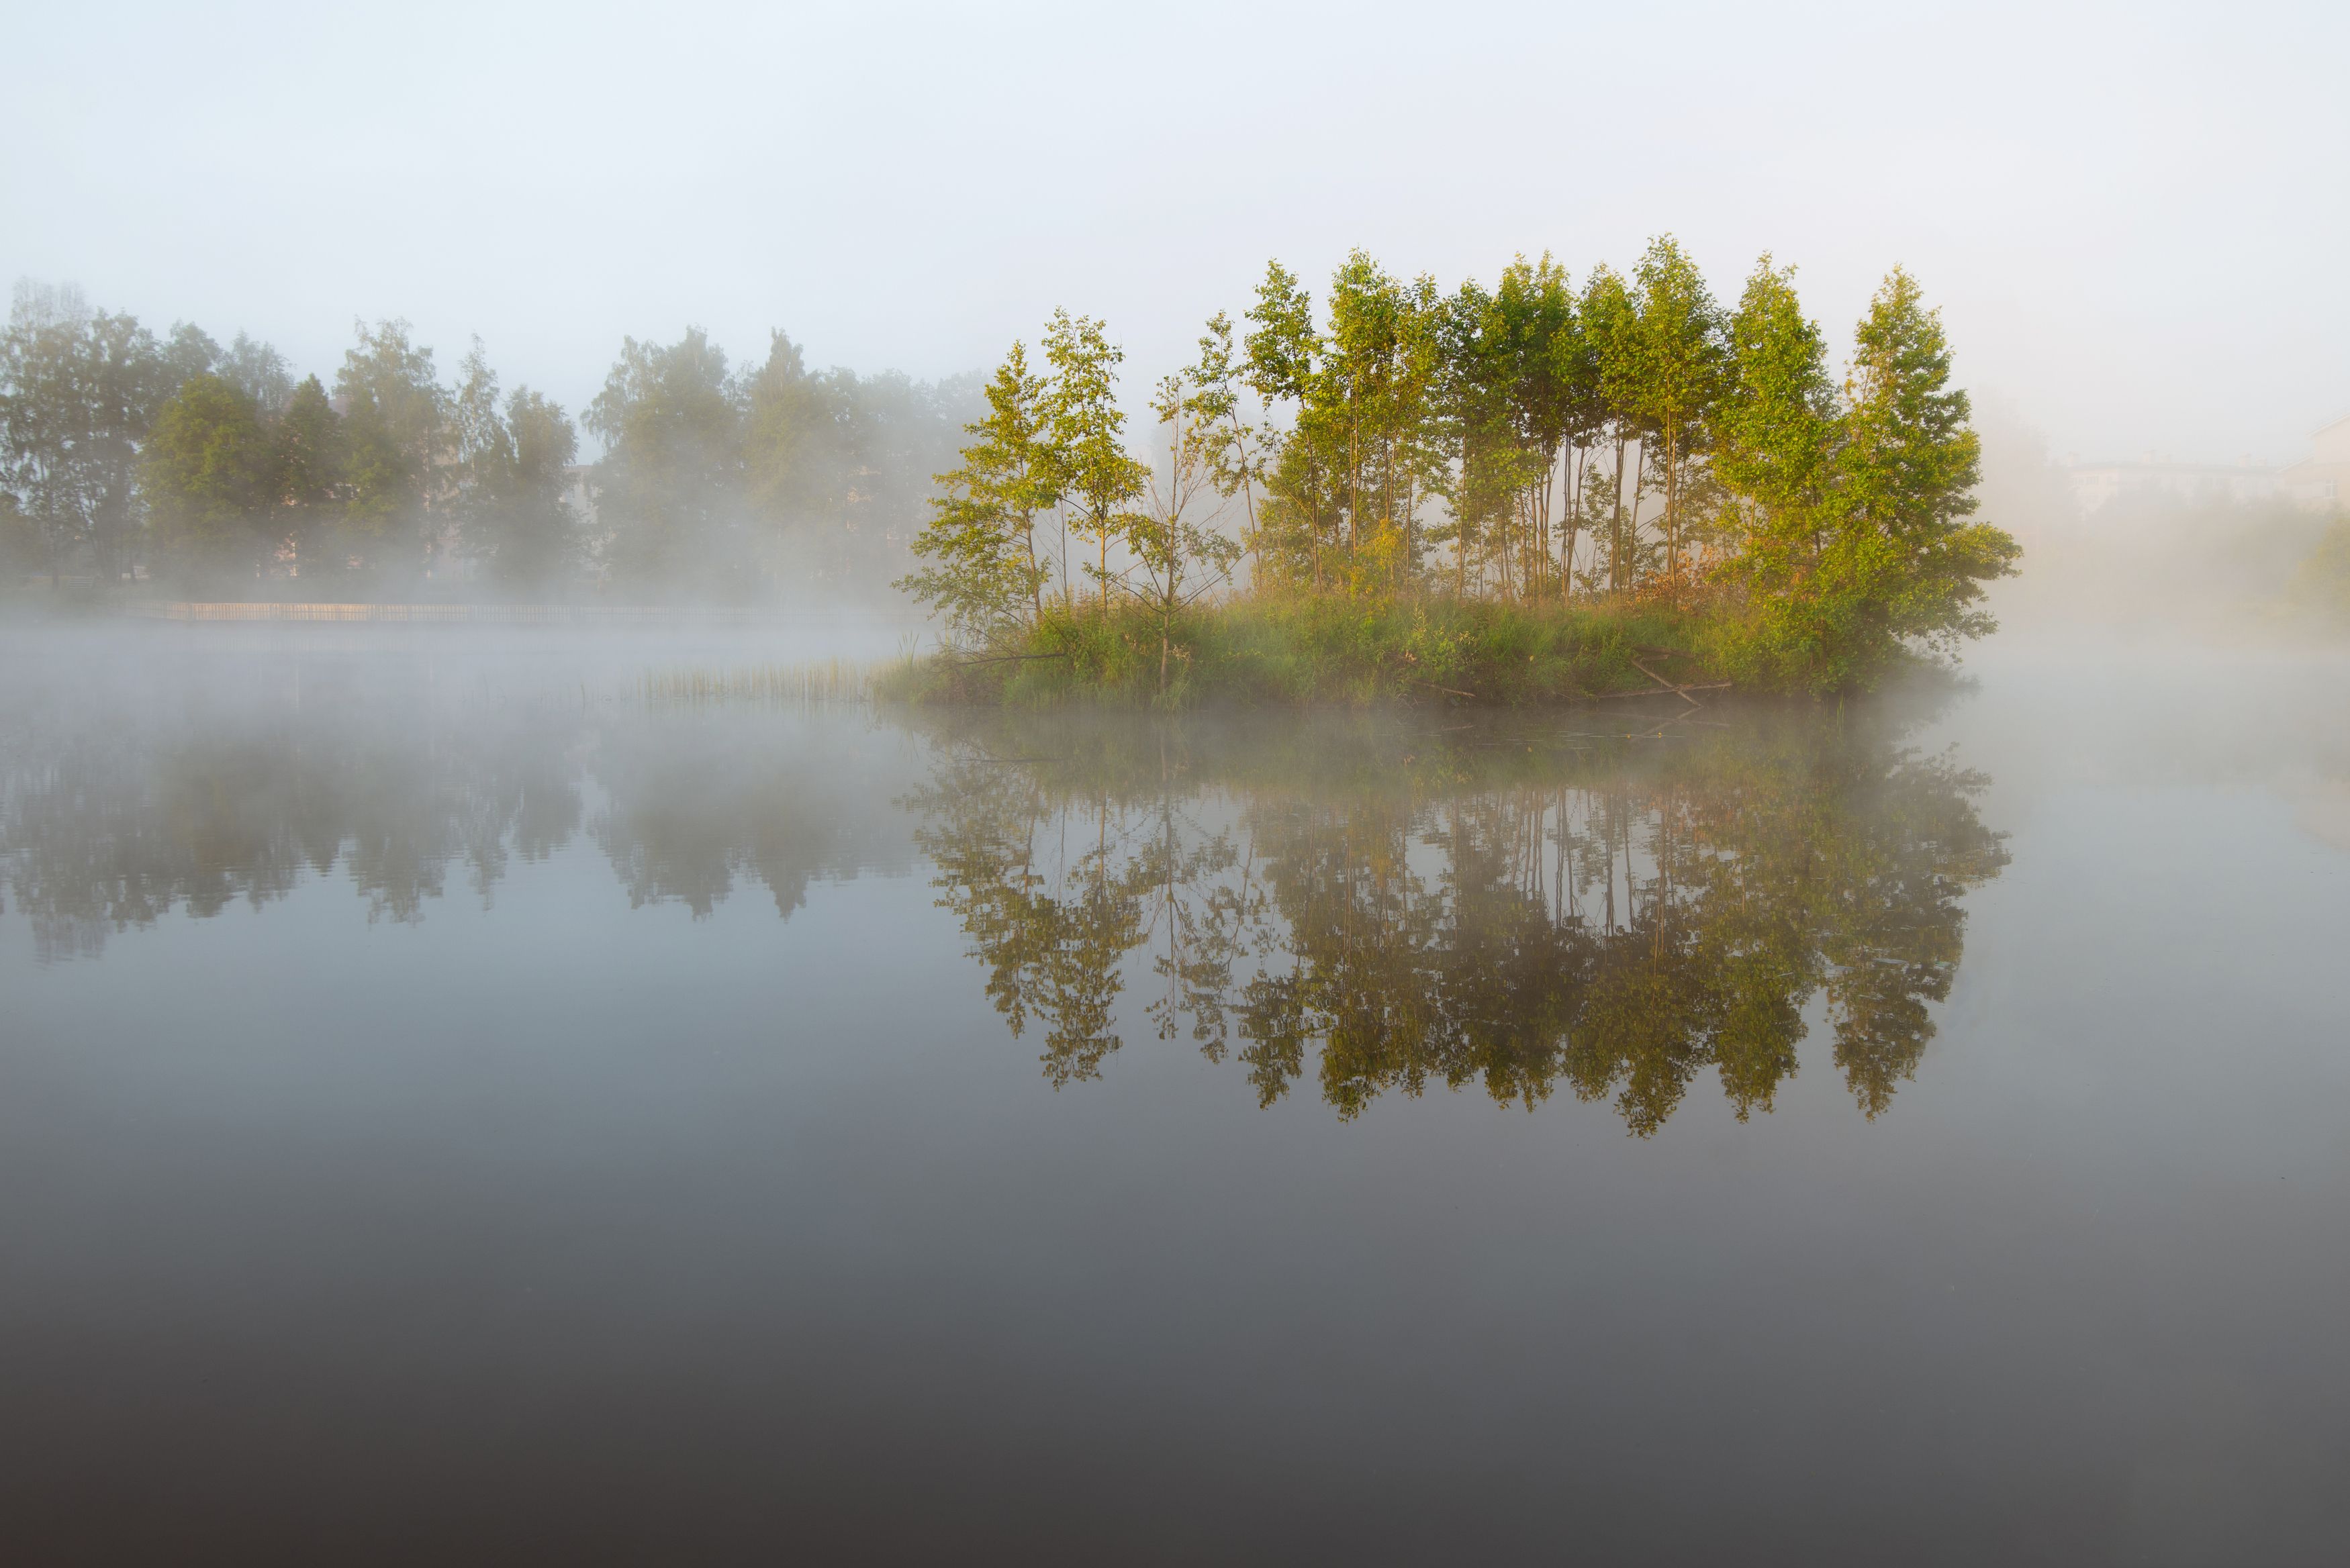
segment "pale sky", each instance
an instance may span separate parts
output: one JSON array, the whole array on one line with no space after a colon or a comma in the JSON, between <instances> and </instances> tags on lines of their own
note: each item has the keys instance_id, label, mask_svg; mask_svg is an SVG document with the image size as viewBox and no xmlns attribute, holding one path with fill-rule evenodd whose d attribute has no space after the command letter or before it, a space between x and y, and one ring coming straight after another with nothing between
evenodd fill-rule
<instances>
[{"instance_id":1,"label":"pale sky","mask_svg":"<svg viewBox=\"0 0 2350 1568\"><path fill-rule=\"evenodd\" d=\"M2019 406L2062 455L2294 458L2313 426L2350 410L2350 5L1662 5L653 6L32 5L8 0L0 130L0 272L82 285L95 304L273 340L303 369L331 373L358 317L406 316L448 372L478 331L509 386L527 380L578 409L628 334L668 340L694 322L743 358L784 327L816 363L936 375L988 365L1059 305L1105 317L1127 350L1130 391L1189 357L1202 317L1243 307L1270 255L1317 284L1357 244L1399 273L1491 278L1513 254L1553 251L1577 279L1597 260L1627 265L1654 233L1679 234L1730 301L1760 251L1798 265L1806 304L1840 342L1887 265L1908 265L1945 310L1966 385Z\"/></svg>"}]
</instances>

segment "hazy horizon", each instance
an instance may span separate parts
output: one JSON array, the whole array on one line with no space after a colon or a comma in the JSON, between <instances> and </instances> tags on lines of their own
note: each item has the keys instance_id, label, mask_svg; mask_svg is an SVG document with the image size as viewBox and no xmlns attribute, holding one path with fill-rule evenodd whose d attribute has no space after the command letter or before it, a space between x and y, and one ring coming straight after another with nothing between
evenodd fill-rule
<instances>
[{"instance_id":1,"label":"hazy horizon","mask_svg":"<svg viewBox=\"0 0 2350 1568\"><path fill-rule=\"evenodd\" d=\"M1189 357L1202 317L1243 306L1268 256L1315 285L1357 244L1399 273L1490 279L1513 253L1554 252L1578 279L1597 261L1627 265L1652 234L1677 234L1728 298L1762 250L1798 265L1805 306L1839 345L1887 267L1907 265L1946 314L1963 386L2012 407L2061 456L2293 460L2314 427L2350 410L2350 302L2333 283L2350 233L2338 176L2350 106L2325 74L2350 39L2343 15L2314 6L2262 6L2220 18L2183 8L1941 8L1896 18L1849 5L1573 16L1507 7L1450 11L1440 27L1387 7L1328 16L1206 8L1127 18L1050 7L786 16L712 5L640 21L617 11L423 8L331 18L268 5L191 16L136 5L21 13L15 32L34 75L3 108L5 276L78 284L95 305L273 341L300 370L332 374L358 318L407 317L447 373L476 332L504 375L581 409L627 335L666 341L698 323L740 361L781 327L819 364L936 378L986 367L1058 305L1104 317L1128 352L1128 394Z\"/></svg>"}]
</instances>

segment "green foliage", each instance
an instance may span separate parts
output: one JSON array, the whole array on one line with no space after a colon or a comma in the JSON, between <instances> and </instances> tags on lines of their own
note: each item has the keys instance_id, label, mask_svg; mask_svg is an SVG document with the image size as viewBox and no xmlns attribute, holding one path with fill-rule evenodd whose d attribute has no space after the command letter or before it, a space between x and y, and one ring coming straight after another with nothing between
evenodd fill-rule
<instances>
[{"instance_id":1,"label":"green foliage","mask_svg":"<svg viewBox=\"0 0 2350 1568\"><path fill-rule=\"evenodd\" d=\"M1220 311L1211 317L1199 342L1200 358L1188 373L1190 406L1196 415L1199 450L1211 484L1225 501L1239 495L1246 510L1242 536L1243 548L1255 550L1259 537L1255 495L1267 478L1267 432L1243 418L1241 396L1244 370L1235 356L1234 329L1227 314Z\"/></svg>"},{"instance_id":2,"label":"green foliage","mask_svg":"<svg viewBox=\"0 0 2350 1568\"><path fill-rule=\"evenodd\" d=\"M765 362L749 374L731 373L724 353L696 327L668 347L629 340L583 422L608 446L593 474L598 531L593 553L603 572L637 590L678 588L740 599L796 576L838 581L882 576L920 530L931 475L946 465L956 418L970 398L966 381L922 385L893 374L860 379L845 369L813 374L787 336L773 332Z\"/></svg>"},{"instance_id":3,"label":"green foliage","mask_svg":"<svg viewBox=\"0 0 2350 1568\"><path fill-rule=\"evenodd\" d=\"M292 392L275 429L273 462L278 501L286 512L279 529L293 549L296 572L305 576L316 576L328 563L329 539L339 514L346 460L340 421L317 378L307 377Z\"/></svg>"},{"instance_id":4,"label":"green foliage","mask_svg":"<svg viewBox=\"0 0 2350 1568\"><path fill-rule=\"evenodd\" d=\"M392 318L369 327L362 321L335 379L336 401L341 409L344 498L333 552L377 574L404 575L423 566L435 542L427 538L427 513L447 501L437 469L448 445L449 397L436 380L432 349L411 342L409 323Z\"/></svg>"},{"instance_id":5,"label":"green foliage","mask_svg":"<svg viewBox=\"0 0 2350 1568\"><path fill-rule=\"evenodd\" d=\"M1680 505L1685 467L1691 452L1705 445L1707 421L1719 401L1723 355L1720 313L1696 265L1669 234L1652 241L1636 270L1638 311L1624 350L1630 362L1621 385L1627 412L1657 434L1664 482L1665 507L1663 521L1669 587L1679 587L1685 524Z\"/></svg>"},{"instance_id":6,"label":"green foliage","mask_svg":"<svg viewBox=\"0 0 2350 1568\"><path fill-rule=\"evenodd\" d=\"M542 589L564 573L579 551L577 521L565 496L567 466L577 455L577 436L562 407L525 386L500 404L494 374L477 338L452 402L458 448L458 485L453 509L459 524L461 549L486 566L493 579L509 589Z\"/></svg>"},{"instance_id":7,"label":"green foliage","mask_svg":"<svg viewBox=\"0 0 2350 1568\"><path fill-rule=\"evenodd\" d=\"M192 576L249 576L266 569L280 542L272 530L277 514L275 452L255 400L242 389L204 371L190 378L159 412L142 452L142 480L151 500L151 521L159 545Z\"/></svg>"},{"instance_id":8,"label":"green foliage","mask_svg":"<svg viewBox=\"0 0 2350 1568\"><path fill-rule=\"evenodd\" d=\"M1768 548L1773 559L1750 566L1750 573L1770 571L1773 589L1790 580L1794 568L1781 556L1810 537L1797 526L1809 524L1825 499L1835 446L1837 410L1823 334L1804 316L1794 288L1794 268L1773 269L1768 255L1759 261L1728 328L1727 396L1718 417L1713 466L1725 483L1752 510L1750 553ZM1782 540L1776 532L1798 527L1796 537Z\"/></svg>"},{"instance_id":9,"label":"green foliage","mask_svg":"<svg viewBox=\"0 0 2350 1568\"><path fill-rule=\"evenodd\" d=\"M1691 259L1669 234L1652 240L1629 276L1596 266L1578 291L1548 254L1448 293L1350 253L1319 303L1295 275L1271 262L1243 321L1211 317L1194 365L1161 380L1151 406L1167 440L1134 441L1118 395L1123 355L1100 320L1055 312L1033 371L1020 345L989 386L815 371L781 331L758 367L738 370L699 328L670 346L628 339L584 421L608 449L586 476L594 528L572 511L578 441L563 409L525 388L505 395L478 341L447 388L403 321L361 324L333 394L242 334L227 347L185 323L160 341L130 317L91 311L75 292L20 287L0 349L0 485L47 570L132 576L144 545L208 570L400 575L452 567L533 592L585 566L616 585L750 597L795 576L842 583L883 564L945 620L957 647L1001 652L1045 623L1053 578L1064 605L1084 597L1106 628L1122 598L1157 618L1161 691L1180 686L1178 627L1250 561L1245 597L1335 598L1376 614L1449 597L1642 610L1652 600L1702 627L1706 657L1743 681L1825 689L1866 684L1911 654L1942 654L1989 630L1984 585L2015 567L2014 541L1973 515L1979 453L1939 318L1898 269L1873 302L1840 389L1786 270L1763 258L1727 317ZM950 454L965 400L985 406L959 460ZM1070 536L1091 557L1070 580Z\"/></svg>"},{"instance_id":10,"label":"green foliage","mask_svg":"<svg viewBox=\"0 0 2350 1568\"><path fill-rule=\"evenodd\" d=\"M800 348L779 330L771 332L769 356L743 387L743 435L745 477L754 507L766 517L799 521L824 518L837 521L841 506L834 388L807 369Z\"/></svg>"},{"instance_id":11,"label":"green foliage","mask_svg":"<svg viewBox=\"0 0 2350 1568\"><path fill-rule=\"evenodd\" d=\"M1752 588L1751 637L1738 661L1748 676L1822 689L1869 683L1912 646L1942 652L1995 628L1980 605L1987 582L2012 572L2021 550L2005 532L1973 521L1981 446L1968 422L1968 395L1949 386L1950 355L1937 313L1925 308L1916 282L1898 268L1878 291L1856 333L1856 356L1840 408L1824 433L1815 330L1801 320L1791 294L1762 272L1750 288L1739 377L1750 399L1733 472L1747 478L1758 524L1742 566Z\"/></svg>"},{"instance_id":12,"label":"green foliage","mask_svg":"<svg viewBox=\"0 0 2350 1568\"><path fill-rule=\"evenodd\" d=\"M1539 595L1552 585L1553 475L1565 441L1588 422L1596 377L1564 273L1546 254L1537 265L1513 260L1492 293L1470 281L1448 301L1441 330L1440 413L1448 462L1430 473L1430 487L1449 502L1450 522L1429 531L1430 541L1452 545L1455 595L1491 582L1503 594Z\"/></svg>"},{"instance_id":13,"label":"green foliage","mask_svg":"<svg viewBox=\"0 0 2350 1568\"><path fill-rule=\"evenodd\" d=\"M1981 606L1985 583L2014 568L2014 541L1972 517L1979 451L1939 321L1906 273L1894 272L1858 329L1850 379L1840 393L1829 377L1824 336L1803 314L1791 271L1760 261L1734 313L1724 315L1690 256L1668 234L1651 242L1630 278L1596 267L1578 296L1552 258L1513 260L1492 290L1472 281L1440 297L1429 278L1401 284L1357 251L1333 275L1326 319L1295 274L1270 263L1237 349L1229 317L1211 317L1196 368L1162 384L1155 412L1178 426L1150 510L1120 514L1143 471L1120 450L1121 425L1107 400L1116 357L1096 322L1055 317L1046 462L1082 535L1096 544L1106 642L1064 645L1040 598L1011 615L1012 528L983 482L989 448L973 447L929 544L937 564L910 583L1019 674L994 681L1006 691L1065 691L1097 679L1124 697L1139 692L1108 623L1107 591L1145 582L1160 625L1159 698L1237 688L1217 639L1290 598L1357 604L1374 622L1400 605L1430 615L1429 546L1447 548L1452 614L1480 597L1527 607L1606 596L1622 614L1654 601L1684 619L1712 668L1749 683L1824 690L1866 684L1917 653L1940 654L1992 628ZM1270 682L1269 692L1376 688L1378 660L1342 656L1325 667L1319 634L1304 638L1311 679ZM1244 547L1253 563L1244 602L1195 616L1199 587L1178 588L1189 561L1221 581ZM1191 521L1174 496L1211 493L1247 505L1240 540ZM1254 391L1266 416L1259 426L1240 418L1239 389ZM1501 675L1480 698L1523 688ZM1577 688L1564 677L1535 687L1556 695ZM1114 538L1134 559L1112 573Z\"/></svg>"},{"instance_id":14,"label":"green foliage","mask_svg":"<svg viewBox=\"0 0 2350 1568\"><path fill-rule=\"evenodd\" d=\"M983 701L1018 705L1099 702L1176 708L1221 704L1365 704L1394 701L1513 704L1659 689L1642 664L1680 681L1703 680L1711 623L1700 614L1662 603L1370 599L1335 593L1265 595L1176 608L1136 599L1113 604L1108 612L1052 602L1023 637L976 656L947 653L907 666L882 683L883 695L908 701Z\"/></svg>"},{"instance_id":15,"label":"green foliage","mask_svg":"<svg viewBox=\"0 0 2350 1568\"><path fill-rule=\"evenodd\" d=\"M503 506L494 516L494 530L487 547L495 576L511 585L543 585L564 575L578 553L577 521L566 496L569 468L577 454L577 434L563 407L525 385L509 396L505 411L513 454Z\"/></svg>"},{"instance_id":16,"label":"green foliage","mask_svg":"<svg viewBox=\"0 0 2350 1568\"><path fill-rule=\"evenodd\" d=\"M597 476L599 519L611 532L610 559L620 576L641 580L698 577L705 587L744 587L753 566L739 498L743 486L743 401L723 354L700 327L691 327L675 345L662 346L629 337L585 418L588 427L608 443Z\"/></svg>"},{"instance_id":17,"label":"green foliage","mask_svg":"<svg viewBox=\"0 0 2350 1568\"><path fill-rule=\"evenodd\" d=\"M1443 459L1437 398L1443 360L1443 306L1431 278L1402 284L1358 250L1333 275L1326 332L1315 326L1311 296L1286 270L1271 264L1248 317L1243 379L1270 412L1278 410L1291 423L1260 467L1268 495L1248 543L1258 561L1260 582L1377 592L1396 592L1415 574L1425 542L1419 509L1440 488Z\"/></svg>"},{"instance_id":18,"label":"green foliage","mask_svg":"<svg viewBox=\"0 0 2350 1568\"><path fill-rule=\"evenodd\" d=\"M1532 1107L1563 1088L1583 1101L1608 1101L1634 1137L1654 1135L1712 1069L1734 1116L1770 1112L1814 1017L1832 1033L1832 1060L1861 1113L1877 1116L1919 1064L1962 950L1964 891L1999 874L2008 857L1973 806L1981 778L1903 749L1881 710L1845 714L1776 705L1732 710L1668 749L1562 744L1553 727L1380 725L1334 715L1205 726L1014 716L942 742L937 777L910 797L942 906L961 920L992 1000L1014 1034L1041 1036L1043 1071L1056 1086L1103 1075L1122 1045L1111 1003L1132 976L1159 986L1147 1010L1163 1041L1184 1027L1210 1061L1238 1060L1261 1106L1303 1087L1349 1118L1384 1094L1477 1086L1497 1102ZM1210 793L1220 802L1208 826L1192 803Z\"/></svg>"},{"instance_id":19,"label":"green foliage","mask_svg":"<svg viewBox=\"0 0 2350 1568\"><path fill-rule=\"evenodd\" d=\"M173 389L172 369L153 337L130 316L91 310L78 290L18 284L7 328L0 337L0 477L38 534L45 566L53 575L68 569L92 571L110 581L132 569L140 515L139 451L157 410Z\"/></svg>"},{"instance_id":20,"label":"green foliage","mask_svg":"<svg viewBox=\"0 0 2350 1568\"><path fill-rule=\"evenodd\" d=\"M1203 401L1189 375L1178 374L1161 379L1150 407L1168 442L1166 468L1149 483L1149 505L1130 524L1127 541L1136 558L1135 567L1120 582L1159 624L1159 690L1165 692L1170 677L1175 618L1228 583L1242 552L1240 543L1201 523L1197 514L1204 495L1221 487L1212 455L1227 446L1228 439L1213 389Z\"/></svg>"},{"instance_id":21,"label":"green foliage","mask_svg":"<svg viewBox=\"0 0 2350 1568\"><path fill-rule=\"evenodd\" d=\"M1638 467L1630 472L1636 486L1632 516L1627 520L1625 486L1627 448L1647 434L1638 411L1641 403L1639 321L1633 293L1621 275L1603 264L1587 278L1582 300L1582 326L1596 384L1596 397L1607 442L1612 448L1613 464L1606 482L1605 587L1618 593L1631 588L1637 578Z\"/></svg>"},{"instance_id":22,"label":"green foliage","mask_svg":"<svg viewBox=\"0 0 2350 1568\"><path fill-rule=\"evenodd\" d=\"M1056 310L1045 336L1044 348L1053 374L1045 401L1051 452L1051 487L1069 513L1070 526L1079 536L1095 542L1097 559L1091 569L1104 607L1111 592L1107 553L1112 541L1129 535L1137 519L1134 505L1143 495L1150 470L1125 451L1125 416L1116 401L1118 370L1124 350L1110 343L1100 321Z\"/></svg>"},{"instance_id":23,"label":"green foliage","mask_svg":"<svg viewBox=\"0 0 2350 1568\"><path fill-rule=\"evenodd\" d=\"M932 500L933 517L914 542L913 552L926 563L896 585L942 614L956 639L986 641L1043 609L1043 588L1050 572L1039 556L1035 533L1038 514L1056 504L1057 475L1064 468L1049 439L1051 383L1028 369L1024 345L1016 341L985 389L988 414L964 429L980 440L963 449L960 466L936 478L942 493Z\"/></svg>"}]
</instances>

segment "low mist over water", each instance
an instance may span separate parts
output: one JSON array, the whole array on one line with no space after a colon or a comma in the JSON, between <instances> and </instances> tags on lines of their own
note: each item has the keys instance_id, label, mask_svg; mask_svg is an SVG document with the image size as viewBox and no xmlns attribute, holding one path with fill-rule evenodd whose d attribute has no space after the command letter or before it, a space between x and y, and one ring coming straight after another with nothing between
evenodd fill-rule
<instances>
[{"instance_id":1,"label":"low mist over water","mask_svg":"<svg viewBox=\"0 0 2350 1568\"><path fill-rule=\"evenodd\" d=\"M2029 1564L2291 1568L2350 1559L2350 7L2278 0L2232 6L16 6L0 137L0 1563Z\"/></svg>"},{"instance_id":2,"label":"low mist over water","mask_svg":"<svg viewBox=\"0 0 2350 1568\"><path fill-rule=\"evenodd\" d=\"M0 1077L8 1517L64 1553L311 1553L398 1472L411 1496L372 1540L386 1560L506 1545L617 1562L643 1542L722 1557L785 1534L824 1555L927 1559L983 1537L1021 1555L1124 1554L1140 1523L1170 1557L1540 1553L1565 1498L1583 1551L1722 1561L1759 1540L1966 1561L2030 1538L2067 1556L2305 1559L2348 1525L2320 1471L2342 1445L2350 1370L2329 1316L2344 1288L2341 1016L2331 950L2350 922L2350 750L2311 722L2346 674L2339 655L1987 655L1974 678L1833 703L1659 700L1487 717L1440 709L1321 716L896 715L858 702L664 697L652 671L777 669L787 648L739 634L169 626L9 634L0 701ZM97 1473L136 1484L138 1508L91 1505Z\"/></svg>"}]
</instances>

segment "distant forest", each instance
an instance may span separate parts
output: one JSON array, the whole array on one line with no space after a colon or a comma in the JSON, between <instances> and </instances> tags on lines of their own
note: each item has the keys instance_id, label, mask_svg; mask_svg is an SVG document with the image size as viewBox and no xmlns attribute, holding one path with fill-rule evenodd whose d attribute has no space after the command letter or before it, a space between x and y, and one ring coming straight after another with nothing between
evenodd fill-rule
<instances>
[{"instance_id":1,"label":"distant forest","mask_svg":"<svg viewBox=\"0 0 2350 1568\"><path fill-rule=\"evenodd\" d=\"M933 473L950 468L978 400L976 377L928 384L897 374L810 369L785 334L774 332L764 363L738 368L698 328L668 345L626 339L601 390L579 417L525 384L506 390L478 337L448 379L404 320L362 323L330 381L296 372L276 348L240 334L226 345L185 322L159 336L130 315L90 308L78 290L18 284L0 353L0 566L11 575L157 580L177 590L235 597L375 597L473 591L536 597L586 591L743 600L774 597L796 584L883 595L929 515ZM580 425L606 446L599 462L579 464Z\"/></svg>"}]
</instances>

